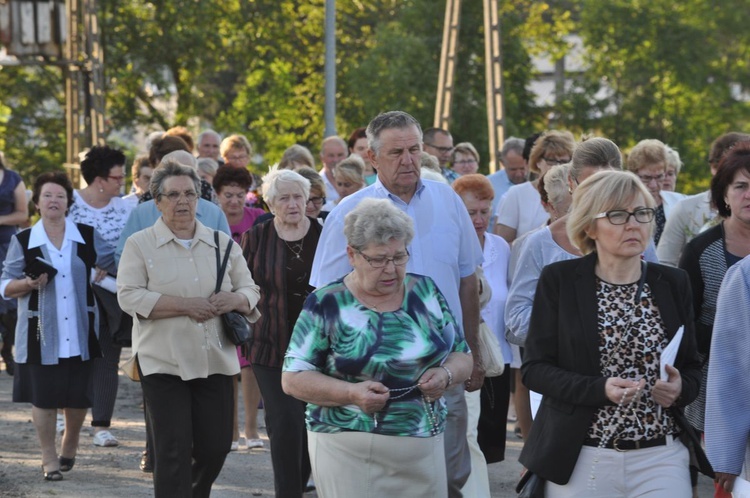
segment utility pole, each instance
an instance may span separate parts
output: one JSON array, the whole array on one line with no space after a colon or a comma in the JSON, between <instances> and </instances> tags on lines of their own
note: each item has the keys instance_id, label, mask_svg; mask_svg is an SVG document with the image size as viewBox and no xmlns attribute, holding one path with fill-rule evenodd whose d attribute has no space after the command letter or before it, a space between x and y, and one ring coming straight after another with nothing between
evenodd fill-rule
<instances>
[{"instance_id":1,"label":"utility pole","mask_svg":"<svg viewBox=\"0 0 750 498\"><path fill-rule=\"evenodd\" d=\"M501 168L499 160L504 138L504 121L500 25L498 0L483 0L484 14L485 62L487 112L489 144L489 166L491 174ZM449 130L452 112L451 108L455 90L455 71L457 60L458 38L460 26L460 16L461 0L446 0L446 6L434 122L433 126Z\"/></svg>"},{"instance_id":2,"label":"utility pole","mask_svg":"<svg viewBox=\"0 0 750 498\"><path fill-rule=\"evenodd\" d=\"M324 136L327 137L337 135L335 120L336 112L336 51L335 28L335 0L326 0L325 5L325 64L324 68L325 76L325 105L324 109L325 129Z\"/></svg>"}]
</instances>

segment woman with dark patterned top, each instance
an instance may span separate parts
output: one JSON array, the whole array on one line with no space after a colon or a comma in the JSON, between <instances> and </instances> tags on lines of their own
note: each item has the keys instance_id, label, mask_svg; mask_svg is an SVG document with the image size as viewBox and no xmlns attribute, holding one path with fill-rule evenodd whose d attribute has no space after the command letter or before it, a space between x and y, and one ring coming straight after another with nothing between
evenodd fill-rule
<instances>
[{"instance_id":1,"label":"woman with dark patterned top","mask_svg":"<svg viewBox=\"0 0 750 498\"><path fill-rule=\"evenodd\" d=\"M444 445L441 435L444 431L447 408L442 394L449 388L460 387L470 377L473 365L468 346L441 292L429 277L404 273L409 258L408 247L414 235L413 223L410 217L387 199L365 199L345 217L344 231L347 241L347 255L353 271L341 279L316 290L308 299L296 325L285 359L282 383L286 392L307 403L308 438L315 482L321 497L378 497L393 496L448 497Z\"/></svg>"},{"instance_id":2,"label":"woman with dark patterned top","mask_svg":"<svg viewBox=\"0 0 750 498\"><path fill-rule=\"evenodd\" d=\"M254 181L247 169L222 167L218 169L213 178L213 186L216 193L219 205L226 216L230 227L232 238L239 244L244 233L251 228L259 216L265 213L262 209L249 207L245 203L246 194ZM235 401L234 412L233 440L231 450L259 448L265 446L258 433L257 418L258 407L261 397L258 385L250 363L241 353L241 346L237 349L241 370L240 375L234 377L234 397ZM245 413L245 437L241 439L239 433L238 388L238 380L241 380Z\"/></svg>"},{"instance_id":3,"label":"woman with dark patterned top","mask_svg":"<svg viewBox=\"0 0 750 498\"><path fill-rule=\"evenodd\" d=\"M693 400L698 392L700 368L696 350L690 288L687 275L681 270L643 262L641 256L650 240L654 217L654 198L633 173L613 171L597 173L581 183L574 193L567 228L569 239L586 255L582 258L550 264L542 270L534 301L522 368L524 384L544 397L520 458L521 463L545 482L545 497L579 497L690 496L689 449L701 454L699 442L685 420L681 408ZM661 364L662 352L682 327L683 333L676 358Z\"/></svg>"},{"instance_id":4,"label":"woman with dark patterned top","mask_svg":"<svg viewBox=\"0 0 750 498\"><path fill-rule=\"evenodd\" d=\"M281 367L294 325L308 295L312 291L309 281L313 259L322 228L317 221L305 215L306 204L310 194L310 182L294 171L273 169L262 179L263 195L270 207L274 218L254 226L244 234L241 244L247 263L261 292L258 308L262 316L253 326L253 340L248 359L252 365L264 403L266 425L270 443L276 497L301 497L307 484L310 471L304 416L304 403L284 393L281 386Z\"/></svg>"},{"instance_id":5,"label":"woman with dark patterned top","mask_svg":"<svg viewBox=\"0 0 750 498\"><path fill-rule=\"evenodd\" d=\"M7 168L2 153L0 153L0 262L5 260L11 238L17 231L19 226L28 221L28 209L25 185L19 174ZM0 298L0 334L2 338L2 349L0 349L0 355L5 363L6 371L9 375L13 375L14 369L14 363L12 351L15 339L15 331L17 315L17 304L15 299L7 300Z\"/></svg>"},{"instance_id":6,"label":"woman with dark patterned top","mask_svg":"<svg viewBox=\"0 0 750 498\"><path fill-rule=\"evenodd\" d=\"M716 310L718 293L727 270L750 253L750 143L740 142L724 156L711 183L711 202L724 221L692 239L685 247L678 266L688 272L692 286L695 315L695 325L698 350L704 364L701 386L697 399L685 409L686 416L695 430L704 431L707 379L709 366L708 359Z\"/></svg>"},{"instance_id":7,"label":"woman with dark patterned top","mask_svg":"<svg viewBox=\"0 0 750 498\"><path fill-rule=\"evenodd\" d=\"M70 209L70 217L73 222L93 226L114 253L117 243L134 205L120 197L125 178L125 157L122 151L105 146L93 146L81 163L81 172L88 185L84 188L74 192L74 202ZM100 323L99 338L102 356L93 359L93 393L92 420L91 424L94 430L93 445L107 447L118 446L118 441L109 430L116 400L119 382L118 370L122 346L113 340L115 330L110 330L109 316L103 316ZM120 323L123 313L116 304L116 295L97 286L93 289L99 299L109 299L112 307L107 307L116 317L112 318ZM102 277L107 273L100 271L98 277Z\"/></svg>"}]
</instances>

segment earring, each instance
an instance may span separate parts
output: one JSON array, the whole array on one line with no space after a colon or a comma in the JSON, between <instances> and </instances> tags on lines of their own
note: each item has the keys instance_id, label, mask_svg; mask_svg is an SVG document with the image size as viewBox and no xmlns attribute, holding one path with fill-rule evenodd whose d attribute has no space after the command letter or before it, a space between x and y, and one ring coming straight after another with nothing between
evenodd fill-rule
<instances>
[{"instance_id":1,"label":"earring","mask_svg":"<svg viewBox=\"0 0 750 498\"><path fill-rule=\"evenodd\" d=\"M571 196L573 194L572 187L569 186L568 191Z\"/></svg>"},{"instance_id":2,"label":"earring","mask_svg":"<svg viewBox=\"0 0 750 498\"><path fill-rule=\"evenodd\" d=\"M103 189L101 187L99 190L100 193L103 193Z\"/></svg>"}]
</instances>

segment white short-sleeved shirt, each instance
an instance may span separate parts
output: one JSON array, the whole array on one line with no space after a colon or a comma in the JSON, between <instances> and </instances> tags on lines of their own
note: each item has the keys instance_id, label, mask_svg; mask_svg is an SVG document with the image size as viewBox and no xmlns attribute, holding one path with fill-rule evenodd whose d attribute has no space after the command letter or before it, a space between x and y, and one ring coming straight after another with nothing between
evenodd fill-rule
<instances>
[{"instance_id":1,"label":"white short-sleeved shirt","mask_svg":"<svg viewBox=\"0 0 750 498\"><path fill-rule=\"evenodd\" d=\"M73 222L85 224L94 227L103 239L114 249L117 245L121 234L131 212L134 206L131 202L119 197L113 197L105 207L101 208L95 208L86 203L78 191L74 191L74 202L70 209L69 217Z\"/></svg>"},{"instance_id":2,"label":"white short-sleeved shirt","mask_svg":"<svg viewBox=\"0 0 750 498\"><path fill-rule=\"evenodd\" d=\"M496 214L496 225L501 224L516 230L516 237L535 229L546 222L549 218L548 213L543 208L540 195L535 185L531 182L524 183L511 187L506 193L498 206Z\"/></svg>"}]
</instances>

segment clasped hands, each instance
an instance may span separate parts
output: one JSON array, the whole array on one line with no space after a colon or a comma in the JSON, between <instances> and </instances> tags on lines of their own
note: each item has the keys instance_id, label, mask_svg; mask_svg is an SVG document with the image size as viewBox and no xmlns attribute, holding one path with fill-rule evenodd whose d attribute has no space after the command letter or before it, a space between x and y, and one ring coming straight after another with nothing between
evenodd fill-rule
<instances>
[{"instance_id":1,"label":"clasped hands","mask_svg":"<svg viewBox=\"0 0 750 498\"><path fill-rule=\"evenodd\" d=\"M187 312L188 316L197 322L202 323L216 317L234 310L241 304L240 299L244 299L242 295L224 291L213 294L207 298L186 298L188 302L188 308Z\"/></svg>"},{"instance_id":2,"label":"clasped hands","mask_svg":"<svg viewBox=\"0 0 750 498\"><path fill-rule=\"evenodd\" d=\"M680 396L682 389L682 383L679 371L671 365L666 365L665 369L668 375L668 381L657 380L651 390L651 394L655 402L660 406L664 408L668 408L673 405ZM645 378L638 381L628 380L616 377L609 377L605 384L605 392L608 399L613 403L628 406L636 395L640 396L645 386Z\"/></svg>"}]
</instances>

